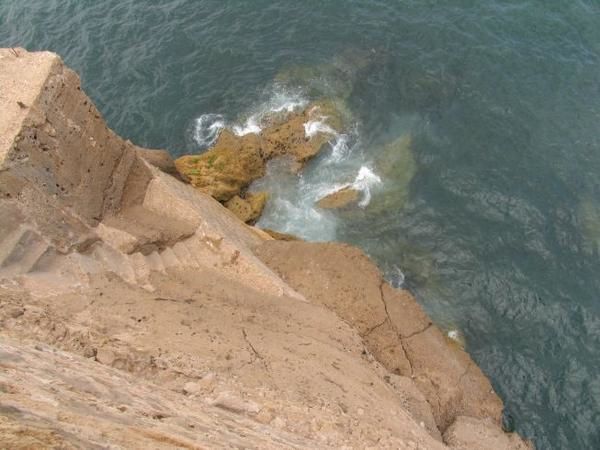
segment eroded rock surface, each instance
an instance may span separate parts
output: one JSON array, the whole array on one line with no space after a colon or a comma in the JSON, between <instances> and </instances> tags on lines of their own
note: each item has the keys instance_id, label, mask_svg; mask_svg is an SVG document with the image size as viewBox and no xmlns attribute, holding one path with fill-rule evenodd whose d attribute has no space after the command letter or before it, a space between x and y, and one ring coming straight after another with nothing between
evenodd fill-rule
<instances>
[{"instance_id":1,"label":"eroded rock surface","mask_svg":"<svg viewBox=\"0 0 600 450\"><path fill-rule=\"evenodd\" d=\"M327 306L358 331L370 352L391 372L411 378L429 403L439 431L443 433L458 415L492 419L496 425L500 427L502 403L493 390L488 380L465 352L457 346L449 344L443 334L429 319L407 290L394 290L383 280L379 271L367 257L359 250L343 244L317 244L273 241L264 243L255 251L263 261L281 275L283 279L309 300Z\"/></svg>"}]
</instances>

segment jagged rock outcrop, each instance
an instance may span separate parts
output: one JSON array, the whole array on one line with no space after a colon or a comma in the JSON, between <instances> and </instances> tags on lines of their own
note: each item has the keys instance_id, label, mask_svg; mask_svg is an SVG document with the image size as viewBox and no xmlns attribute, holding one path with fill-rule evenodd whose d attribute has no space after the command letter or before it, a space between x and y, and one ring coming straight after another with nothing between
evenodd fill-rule
<instances>
[{"instance_id":1,"label":"jagged rock outcrop","mask_svg":"<svg viewBox=\"0 0 600 450\"><path fill-rule=\"evenodd\" d=\"M342 245L275 241L266 233L246 225L214 199L173 177L168 155L140 149L111 132L80 87L78 77L54 54L0 49L0 387L0 443L10 448L201 448L212 447L279 448L375 447L380 448L526 448L519 436L503 434L497 422L501 403L480 371L465 353L450 346L408 293L388 287L373 264L358 250Z\"/></svg>"},{"instance_id":2,"label":"jagged rock outcrop","mask_svg":"<svg viewBox=\"0 0 600 450\"><path fill-rule=\"evenodd\" d=\"M238 195L253 181L264 176L267 162L275 157L286 156L293 158L298 168L311 158L315 156L332 137L332 133L342 127L342 118L331 103L325 102L312 103L301 111L288 113L280 117L272 117L266 120L271 123L258 134L252 133L239 136L227 129L221 132L214 146L200 155L185 155L175 161L176 167L184 178L201 191L220 201L225 202Z\"/></svg>"}]
</instances>

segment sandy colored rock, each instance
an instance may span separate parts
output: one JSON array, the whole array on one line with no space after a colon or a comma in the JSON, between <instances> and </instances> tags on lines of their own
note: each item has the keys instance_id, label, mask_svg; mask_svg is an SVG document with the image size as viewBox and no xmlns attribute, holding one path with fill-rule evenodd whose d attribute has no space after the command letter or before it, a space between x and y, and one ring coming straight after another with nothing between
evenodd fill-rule
<instances>
[{"instance_id":1,"label":"sandy colored rock","mask_svg":"<svg viewBox=\"0 0 600 450\"><path fill-rule=\"evenodd\" d=\"M427 317L415 300L407 291L393 289L383 280L379 271L361 251L343 244L314 244L276 241L269 241L262 244L256 251L260 258L310 301L325 305L358 330L369 350L391 372L412 378L429 403L438 428L442 433L459 414L492 419L499 427L503 403L494 392L490 383L466 352L455 345L450 345L441 332Z\"/></svg>"},{"instance_id":2,"label":"sandy colored rock","mask_svg":"<svg viewBox=\"0 0 600 450\"><path fill-rule=\"evenodd\" d=\"M345 244L330 243L318 244L299 242L268 241L255 250L260 259L279 274L284 280L313 301L326 306L355 327L361 335L365 335L385 321L387 317L381 300L380 289L382 279L378 270L360 250Z\"/></svg>"},{"instance_id":3,"label":"sandy colored rock","mask_svg":"<svg viewBox=\"0 0 600 450\"><path fill-rule=\"evenodd\" d=\"M176 176L180 176L175 166L174 160L168 152L164 150L151 149L147 149L136 147L136 151L138 155L151 164L164 172Z\"/></svg>"},{"instance_id":4,"label":"sandy colored rock","mask_svg":"<svg viewBox=\"0 0 600 450\"><path fill-rule=\"evenodd\" d=\"M459 449L478 448L482 450L512 449L519 450L529 450L533 448L531 444L520 439L517 435L509 433L505 433L498 429L495 424L491 421L483 419L476 419L471 417L459 416L444 434L444 441L453 448Z\"/></svg>"},{"instance_id":5,"label":"sandy colored rock","mask_svg":"<svg viewBox=\"0 0 600 450\"><path fill-rule=\"evenodd\" d=\"M434 416L431 411L431 407L422 393L417 387L411 378L394 374L384 376L384 378L400 398L402 405L407 409L420 425L427 429L432 436L441 441L442 437L437 427Z\"/></svg>"},{"instance_id":6,"label":"sandy colored rock","mask_svg":"<svg viewBox=\"0 0 600 450\"><path fill-rule=\"evenodd\" d=\"M249 223L254 223L260 216L265 206L268 199L268 194L265 192L259 192L257 193L246 193L243 199L237 195L225 202L225 207L234 213L242 222Z\"/></svg>"},{"instance_id":7,"label":"sandy colored rock","mask_svg":"<svg viewBox=\"0 0 600 450\"><path fill-rule=\"evenodd\" d=\"M360 195L359 191L351 187L345 187L326 196L317 201L317 206L321 208L328 209L338 209L347 207L358 203Z\"/></svg>"}]
</instances>

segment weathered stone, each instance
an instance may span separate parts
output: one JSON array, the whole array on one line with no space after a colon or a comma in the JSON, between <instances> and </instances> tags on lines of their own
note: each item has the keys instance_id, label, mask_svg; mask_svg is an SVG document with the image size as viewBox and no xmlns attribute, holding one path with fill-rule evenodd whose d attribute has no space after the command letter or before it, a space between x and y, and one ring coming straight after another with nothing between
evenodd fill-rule
<instances>
[{"instance_id":1,"label":"weathered stone","mask_svg":"<svg viewBox=\"0 0 600 450\"><path fill-rule=\"evenodd\" d=\"M136 151L138 155L151 164L164 172L169 174L178 176L179 174L176 169L174 161L170 154L166 150L152 149L148 149L136 147Z\"/></svg>"},{"instance_id":2,"label":"weathered stone","mask_svg":"<svg viewBox=\"0 0 600 450\"><path fill-rule=\"evenodd\" d=\"M432 406L432 413L440 430L445 430L457 416L462 414L476 417L493 419L499 427L502 407L502 403L493 390L489 381L466 353L455 345L451 345L437 327L433 325L408 291L396 291L384 282L379 271L363 253L351 247L340 244L310 244L294 242L266 241L256 251L260 258L310 301L322 304L333 310L358 330L370 352L389 370L398 374L414 377L418 388Z\"/></svg>"},{"instance_id":3,"label":"weathered stone","mask_svg":"<svg viewBox=\"0 0 600 450\"><path fill-rule=\"evenodd\" d=\"M214 146L206 152L200 155L187 155L180 158L175 161L177 169L193 186L210 195L220 201L226 201L237 195L254 180L264 176L266 160L261 149L260 137L254 134L249 134L242 136L237 136L228 130L223 130Z\"/></svg>"}]
</instances>

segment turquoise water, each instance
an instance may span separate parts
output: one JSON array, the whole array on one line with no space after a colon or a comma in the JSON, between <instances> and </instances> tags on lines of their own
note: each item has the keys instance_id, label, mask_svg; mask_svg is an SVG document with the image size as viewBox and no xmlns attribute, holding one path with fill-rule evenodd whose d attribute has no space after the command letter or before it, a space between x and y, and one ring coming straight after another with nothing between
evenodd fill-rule
<instances>
[{"instance_id":1,"label":"turquoise water","mask_svg":"<svg viewBox=\"0 0 600 450\"><path fill-rule=\"evenodd\" d=\"M117 132L143 146L168 148L174 155L199 151L210 139L197 119L243 124L264 107L306 100L318 94L342 98L352 117L352 128L308 167L301 178L288 175L275 165L261 183L276 191L261 222L316 239L339 239L358 245L376 259L391 281L407 285L442 328L460 330L474 359L491 378L521 433L533 439L539 449L600 449L600 1L500 1L434 0L340 1L186 1L0 0L0 45L55 50L81 74L84 87ZM371 202L363 208L334 214L314 213L313 198L340 183L355 182L362 166L382 181L370 183ZM409 136L409 148L391 144Z\"/></svg>"}]
</instances>

